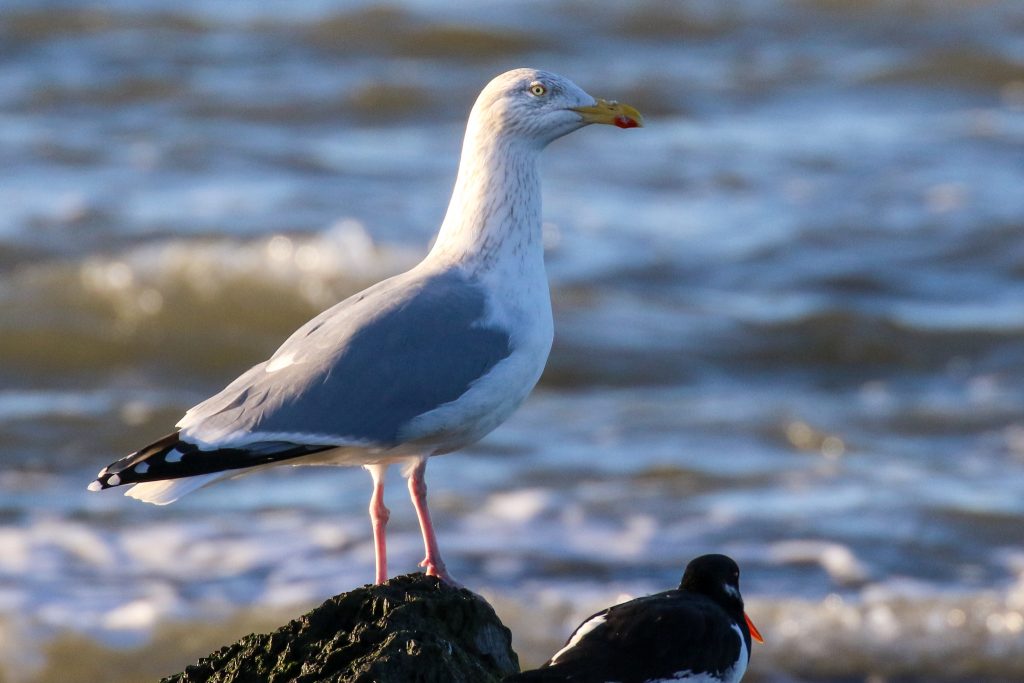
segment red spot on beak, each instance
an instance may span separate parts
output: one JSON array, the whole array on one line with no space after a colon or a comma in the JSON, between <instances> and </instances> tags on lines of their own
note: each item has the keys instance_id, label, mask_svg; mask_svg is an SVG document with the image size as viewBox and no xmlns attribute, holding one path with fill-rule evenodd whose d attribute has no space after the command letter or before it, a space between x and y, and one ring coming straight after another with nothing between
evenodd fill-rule
<instances>
[{"instance_id":1,"label":"red spot on beak","mask_svg":"<svg viewBox=\"0 0 1024 683\"><path fill-rule=\"evenodd\" d=\"M615 118L614 122L617 127L624 129L639 127L639 123L635 120L631 118L624 116L619 116Z\"/></svg>"}]
</instances>

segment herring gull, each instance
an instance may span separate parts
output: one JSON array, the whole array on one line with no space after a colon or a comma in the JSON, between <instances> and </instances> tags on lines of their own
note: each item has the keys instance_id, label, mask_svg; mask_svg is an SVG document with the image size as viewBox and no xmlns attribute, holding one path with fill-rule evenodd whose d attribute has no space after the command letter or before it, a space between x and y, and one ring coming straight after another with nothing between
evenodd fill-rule
<instances>
[{"instance_id":1,"label":"herring gull","mask_svg":"<svg viewBox=\"0 0 1024 683\"><path fill-rule=\"evenodd\" d=\"M162 506L198 488L272 465L363 465L374 479L370 507L378 583L387 580L385 528L390 514L383 501L384 473L390 464L403 464L424 540L426 573L452 582L440 554L426 502L425 467L429 456L452 452L477 441L507 419L538 382L552 345L553 327L541 232L540 152L553 140L594 122L628 128L643 125L639 112L628 105L593 98L565 77L534 69L514 69L495 78L483 89L469 115L454 193L433 247L419 265L350 296L309 321L290 336L269 359L249 369L220 392L187 411L173 433L105 467L88 487L94 491L130 484L127 496Z\"/></svg>"}]
</instances>

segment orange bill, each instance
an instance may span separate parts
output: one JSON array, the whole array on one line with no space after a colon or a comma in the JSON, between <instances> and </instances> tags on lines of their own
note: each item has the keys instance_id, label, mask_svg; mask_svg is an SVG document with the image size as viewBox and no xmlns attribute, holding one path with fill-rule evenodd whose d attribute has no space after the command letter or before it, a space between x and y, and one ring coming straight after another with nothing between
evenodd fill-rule
<instances>
[{"instance_id":1,"label":"orange bill","mask_svg":"<svg viewBox=\"0 0 1024 683\"><path fill-rule=\"evenodd\" d=\"M763 644L764 640L760 633L749 617L745 612L744 617L752 638L754 640L758 642Z\"/></svg>"}]
</instances>

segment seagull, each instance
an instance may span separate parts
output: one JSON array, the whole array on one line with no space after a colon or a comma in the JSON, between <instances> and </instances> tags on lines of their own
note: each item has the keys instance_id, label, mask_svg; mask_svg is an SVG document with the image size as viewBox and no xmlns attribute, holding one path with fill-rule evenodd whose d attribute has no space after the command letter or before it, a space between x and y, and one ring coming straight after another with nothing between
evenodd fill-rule
<instances>
[{"instance_id":1,"label":"seagull","mask_svg":"<svg viewBox=\"0 0 1024 683\"><path fill-rule=\"evenodd\" d=\"M678 589L638 598L606 609L591 616L575 630L563 648L540 668L506 678L504 683L548 683L565 682L588 683L654 683L683 680L689 683L740 683L749 662L752 638L763 643L761 635L746 614L739 588L739 568L731 558L720 554L699 556L688 564Z\"/></svg>"},{"instance_id":2,"label":"seagull","mask_svg":"<svg viewBox=\"0 0 1024 683\"><path fill-rule=\"evenodd\" d=\"M472 445L507 419L535 386L545 366L553 338L551 303L543 256L539 154L550 142L589 124L611 124L625 129L642 126L642 116L630 105L594 98L564 76L524 67L497 76L482 90L469 115L455 187L435 244L420 264L351 296L318 315L294 332L269 359L250 368L218 393L190 409L176 425L178 430L105 467L88 487L92 492L130 484L126 496L164 506L201 487L275 465L326 465L363 466L374 481L369 508L374 541L377 584L388 580L385 528L390 515L383 498L385 472L391 464L402 465L424 540L426 573L454 584L442 559L428 509L424 473L428 458Z\"/></svg>"}]
</instances>

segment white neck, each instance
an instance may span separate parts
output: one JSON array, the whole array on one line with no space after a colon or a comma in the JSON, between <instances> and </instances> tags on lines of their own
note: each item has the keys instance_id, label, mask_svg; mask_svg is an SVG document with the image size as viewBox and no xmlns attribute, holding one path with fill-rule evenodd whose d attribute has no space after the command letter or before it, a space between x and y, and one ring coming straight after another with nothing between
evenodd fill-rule
<instances>
[{"instance_id":1,"label":"white neck","mask_svg":"<svg viewBox=\"0 0 1024 683\"><path fill-rule=\"evenodd\" d=\"M543 268L543 248L541 232L541 194L538 167L540 145L533 145L514 134L490 129L483 117L471 117L464 141L459 170L448 210L428 259L462 267L478 275L512 268L518 270Z\"/></svg>"}]
</instances>

